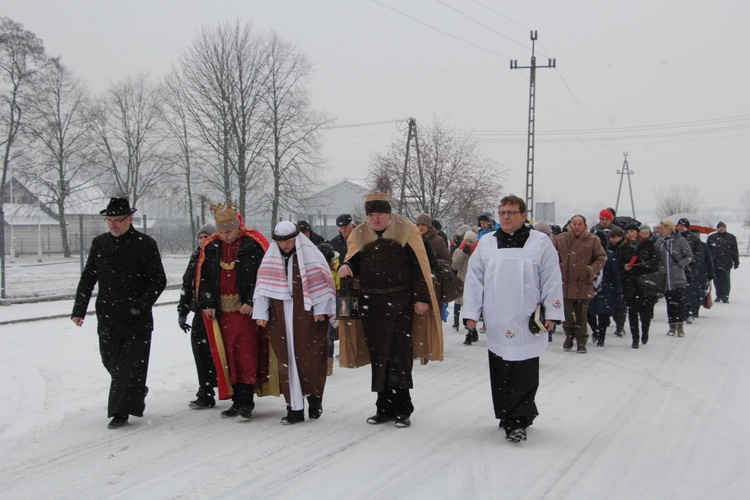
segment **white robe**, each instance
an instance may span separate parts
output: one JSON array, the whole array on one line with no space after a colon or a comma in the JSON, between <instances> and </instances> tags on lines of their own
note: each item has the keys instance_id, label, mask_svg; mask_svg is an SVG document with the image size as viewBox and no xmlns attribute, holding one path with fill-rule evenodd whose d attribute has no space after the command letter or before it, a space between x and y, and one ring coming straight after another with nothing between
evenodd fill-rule
<instances>
[{"instance_id":1,"label":"white robe","mask_svg":"<svg viewBox=\"0 0 750 500\"><path fill-rule=\"evenodd\" d=\"M544 304L547 320L564 320L562 282L558 254L548 236L532 229L530 235L523 248L497 248L497 239L492 235L480 240L469 261L464 289L462 314L465 319L478 320L482 314L487 328L487 342L489 350L507 361L519 361L538 357L546 349L548 342L547 334L543 333L536 335L529 330L529 320L538 303Z\"/></svg>"}]
</instances>

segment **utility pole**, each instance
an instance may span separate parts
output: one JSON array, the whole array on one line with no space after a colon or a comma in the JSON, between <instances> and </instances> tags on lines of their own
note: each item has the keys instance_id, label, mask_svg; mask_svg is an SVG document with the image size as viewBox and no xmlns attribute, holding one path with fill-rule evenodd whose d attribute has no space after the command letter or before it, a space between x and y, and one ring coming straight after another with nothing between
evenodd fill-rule
<instances>
[{"instance_id":1,"label":"utility pole","mask_svg":"<svg viewBox=\"0 0 750 500\"><path fill-rule=\"evenodd\" d=\"M401 182L399 209L399 214L404 214L405 206L406 202L405 198L407 174L408 170L410 146L412 138L414 138L415 142L417 161L421 174L421 160L418 143L417 132L416 119L412 118L408 118L408 127L404 166Z\"/></svg>"},{"instance_id":2,"label":"utility pole","mask_svg":"<svg viewBox=\"0 0 750 500\"><path fill-rule=\"evenodd\" d=\"M546 68L555 68L556 63L556 59L548 59L548 66L537 66L535 52L535 42L537 38L537 31L531 31L530 36L532 43L532 49L531 62L530 66L518 66L517 60L510 61L510 69L530 69L529 115L528 122L527 157L526 188L526 202L529 220L533 222L534 206L534 154L535 112L535 77L537 67Z\"/></svg>"},{"instance_id":3,"label":"utility pole","mask_svg":"<svg viewBox=\"0 0 750 500\"><path fill-rule=\"evenodd\" d=\"M634 206L632 186L630 180L630 176L634 174L635 172L629 169L628 160L627 161L628 152L623 152L624 158L623 166L621 170L617 170L617 173L621 175L620 180L615 210L619 213L619 204L620 196L622 188L623 181L623 177L627 175L629 192L630 192L630 196L632 213L632 216L635 220L636 216Z\"/></svg>"}]
</instances>

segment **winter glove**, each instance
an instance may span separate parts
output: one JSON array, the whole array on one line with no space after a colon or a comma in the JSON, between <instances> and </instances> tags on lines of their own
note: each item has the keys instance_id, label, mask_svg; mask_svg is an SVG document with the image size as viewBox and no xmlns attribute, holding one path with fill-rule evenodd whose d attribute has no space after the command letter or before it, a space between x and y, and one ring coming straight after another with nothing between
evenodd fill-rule
<instances>
[{"instance_id":1,"label":"winter glove","mask_svg":"<svg viewBox=\"0 0 750 500\"><path fill-rule=\"evenodd\" d=\"M178 323L179 327L183 330L183 332L187 333L191 330L191 326L187 323L187 316L179 316L178 319Z\"/></svg>"},{"instance_id":2,"label":"winter glove","mask_svg":"<svg viewBox=\"0 0 750 500\"><path fill-rule=\"evenodd\" d=\"M461 248L464 253L468 255L471 253L471 247L464 242L461 244Z\"/></svg>"},{"instance_id":3,"label":"winter glove","mask_svg":"<svg viewBox=\"0 0 750 500\"><path fill-rule=\"evenodd\" d=\"M734 267L735 271L739 266L739 262L738 262L736 263L735 263L733 267Z\"/></svg>"}]
</instances>

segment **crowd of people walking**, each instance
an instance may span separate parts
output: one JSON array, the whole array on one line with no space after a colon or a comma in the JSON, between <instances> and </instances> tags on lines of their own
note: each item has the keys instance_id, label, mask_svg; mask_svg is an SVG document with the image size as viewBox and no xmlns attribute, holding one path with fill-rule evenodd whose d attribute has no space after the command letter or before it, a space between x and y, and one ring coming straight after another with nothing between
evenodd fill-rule
<instances>
[{"instance_id":1,"label":"crowd of people walking","mask_svg":"<svg viewBox=\"0 0 750 500\"><path fill-rule=\"evenodd\" d=\"M459 223L449 238L439 222L423 212L413 220L393 212L387 193L371 193L364 198L365 220L358 223L348 212L335 218L339 234L327 241L305 221L280 221L274 228L270 244L259 231L246 227L234 202L211 204L215 222L199 228L197 247L188 262L177 307L179 328L190 335L199 388L188 408L200 410L214 408L218 399L233 402L220 417L252 419L256 396L283 395L287 408L280 424L293 425L309 420L321 418L326 380L334 371L335 340L339 340L339 362L348 368L370 365L376 412L365 421L373 426L392 422L399 428L411 427L414 359L424 363L443 360L443 323L452 320L452 331L466 330L463 344L470 348L485 334L494 414L508 441L522 442L538 413L535 398L539 383L539 356L554 339L553 334L561 322L563 350L588 353L589 328L596 347L604 347L608 329L614 321L614 335L623 337L628 326L634 350L646 345L651 338L655 304L663 297L666 304L669 336L686 337L686 326L698 319L701 307L710 307L710 284L715 282L716 302L728 303L731 289L730 273L740 265L737 241L722 221L704 243L686 218L661 220L654 229L631 218L618 218L613 208L604 208L591 228L585 216L576 214L562 227L543 221L531 225L524 200L512 194L501 199L497 223L491 211L479 213L475 225ZM153 323L150 310L167 283L154 240L132 228L132 212L127 199L114 197L102 212L110 231L95 238L78 289L71 319L80 327L95 283L100 283L96 306L102 362L112 377L108 408L109 428L122 428L131 416L143 416L148 389L145 384Z\"/></svg>"}]
</instances>

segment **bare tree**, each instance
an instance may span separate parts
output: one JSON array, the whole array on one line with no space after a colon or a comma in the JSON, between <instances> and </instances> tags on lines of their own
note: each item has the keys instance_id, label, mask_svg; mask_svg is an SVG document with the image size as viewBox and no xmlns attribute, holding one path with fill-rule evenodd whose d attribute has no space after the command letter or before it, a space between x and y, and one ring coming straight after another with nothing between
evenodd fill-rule
<instances>
[{"instance_id":1,"label":"bare tree","mask_svg":"<svg viewBox=\"0 0 750 500\"><path fill-rule=\"evenodd\" d=\"M258 160L268 141L268 132L262 120L259 96L263 89L265 75L261 70L263 47L260 39L254 32L251 25L236 21L233 25L228 23L212 28L204 28L188 51L182 56L180 64L180 75L185 91L185 105L193 127L193 133L202 143L201 153L206 166L206 180L222 192L225 199L233 199L237 196L240 210L244 213L249 199L248 193L263 185L263 172Z\"/></svg>"},{"instance_id":2,"label":"bare tree","mask_svg":"<svg viewBox=\"0 0 750 500\"><path fill-rule=\"evenodd\" d=\"M419 134L420 161L418 163L412 154L406 169L405 195L407 202L404 215L413 218L420 213L427 213L432 219L469 220L488 207L496 205L502 186L503 171L499 169L491 159L482 156L477 141L469 134L459 134L436 119L431 126ZM400 183L386 183L387 179L401 179L403 174L406 143L406 138L394 141L385 153L375 154L371 159L369 177L375 188L389 187L400 190Z\"/></svg>"},{"instance_id":3,"label":"bare tree","mask_svg":"<svg viewBox=\"0 0 750 500\"><path fill-rule=\"evenodd\" d=\"M312 70L307 57L292 45L280 39L277 34L272 33L268 39L264 71L267 77L262 99L267 107L267 126L271 135L270 145L265 158L272 180L272 187L268 196L270 202L272 226L278 218L279 211L293 206L317 179L317 174L322 166L322 160L318 155L320 149L319 136L320 129L331 121L326 116L313 110L309 104L307 84Z\"/></svg>"},{"instance_id":4,"label":"bare tree","mask_svg":"<svg viewBox=\"0 0 750 500\"><path fill-rule=\"evenodd\" d=\"M195 143L190 130L190 118L186 102L187 98L184 83L177 72L173 70L162 82L160 94L162 105L159 109L161 118L167 131L167 143L172 146L170 156L184 177L184 187L190 221L191 233L191 241L195 241L198 229L194 217L195 212L193 201L194 178L193 171L195 160Z\"/></svg>"},{"instance_id":5,"label":"bare tree","mask_svg":"<svg viewBox=\"0 0 750 500\"><path fill-rule=\"evenodd\" d=\"M6 17L1 17L0 22L0 86L0 146L2 146L2 175L0 181L0 207L2 207L4 196L4 190L13 147L21 128L24 97L23 91L32 81L35 74L45 62L45 54L43 42L31 32L24 29L22 25Z\"/></svg>"},{"instance_id":6,"label":"bare tree","mask_svg":"<svg viewBox=\"0 0 750 500\"><path fill-rule=\"evenodd\" d=\"M89 166L88 154L90 147L87 139L88 129L85 111L88 96L84 87L59 60L53 59L39 74L34 83L24 127L30 152L30 163L24 170L24 178L46 202L55 206L59 219L60 234L65 257L70 257L70 250L65 219L66 203L98 178Z\"/></svg>"},{"instance_id":7,"label":"bare tree","mask_svg":"<svg viewBox=\"0 0 750 500\"><path fill-rule=\"evenodd\" d=\"M159 129L158 110L158 94L155 88L150 84L146 75L142 74L134 78L128 78L111 86L104 97L93 107L90 119L93 143L97 149L96 162L110 177L117 194L127 196L133 206L137 205L139 199L147 193L157 194L156 188L168 179L170 173L169 164L164 157L163 135Z\"/></svg>"},{"instance_id":8,"label":"bare tree","mask_svg":"<svg viewBox=\"0 0 750 500\"><path fill-rule=\"evenodd\" d=\"M659 199L656 209L656 215L660 218L665 218L675 214L684 213L697 213L699 200L698 197L698 190L693 186L682 186L672 186L668 189L663 191L659 191L654 195Z\"/></svg>"}]
</instances>

